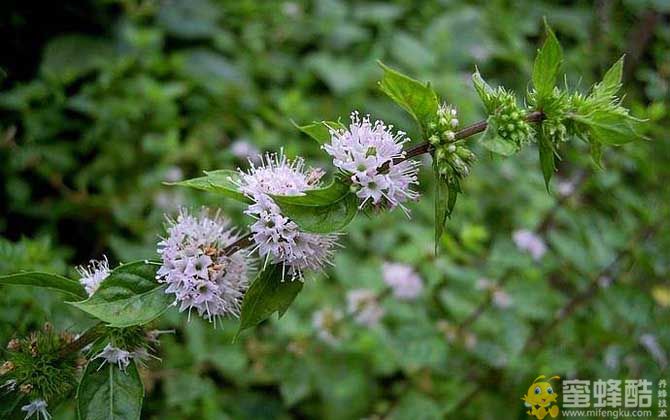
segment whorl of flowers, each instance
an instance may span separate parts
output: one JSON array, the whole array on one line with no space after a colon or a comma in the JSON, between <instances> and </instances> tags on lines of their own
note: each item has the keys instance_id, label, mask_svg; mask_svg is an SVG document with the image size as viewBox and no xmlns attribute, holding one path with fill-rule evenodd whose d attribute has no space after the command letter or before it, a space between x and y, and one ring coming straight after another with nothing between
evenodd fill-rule
<instances>
[{"instance_id":1,"label":"whorl of flowers","mask_svg":"<svg viewBox=\"0 0 670 420\"><path fill-rule=\"evenodd\" d=\"M382 268L383 280L392 290L394 297L401 300L411 300L417 298L423 290L423 281L411 266L398 263L384 263Z\"/></svg>"},{"instance_id":2,"label":"whorl of flowers","mask_svg":"<svg viewBox=\"0 0 670 420\"><path fill-rule=\"evenodd\" d=\"M301 231L296 223L283 215L280 208L270 195L296 196L316 187L324 173L321 169L306 170L304 161L301 157L290 161L282 152L278 154L266 154L257 167L252 161L249 171L242 172L238 184L241 191L254 202L244 212L256 220L250 227L252 238L260 256L266 260L270 259L274 262L283 265L283 276L289 275L291 280L303 278L303 269L319 270L330 261L337 238L336 234L315 234Z\"/></svg>"},{"instance_id":3,"label":"whorl of flowers","mask_svg":"<svg viewBox=\"0 0 670 420\"><path fill-rule=\"evenodd\" d=\"M103 256L103 260L91 260L87 266L80 266L76 268L81 277L79 281L84 287L88 295L90 296L96 292L100 285L109 275L110 271L107 258Z\"/></svg>"},{"instance_id":4,"label":"whorl of flowers","mask_svg":"<svg viewBox=\"0 0 670 420\"><path fill-rule=\"evenodd\" d=\"M182 210L176 220L169 220L168 236L158 243L158 251L162 259L162 265L157 273L157 280L168 284L166 293L175 294L175 305L179 305L179 311L196 309L199 315L211 321L226 315L238 316L243 296L248 286L248 277L249 265L243 250L227 255L226 250L240 238L230 226L229 220L217 213L211 218L205 209L196 217Z\"/></svg>"},{"instance_id":5,"label":"whorl of flowers","mask_svg":"<svg viewBox=\"0 0 670 420\"><path fill-rule=\"evenodd\" d=\"M417 184L418 162L408 160L398 161L406 156L402 146L409 140L403 131L392 132L393 126L378 120L372 123L368 115L361 119L358 112L352 112L349 129L331 129L331 142L322 147L333 159L333 164L349 175L358 196L361 200L361 208L369 204L377 208L394 208L398 206L409 216L408 210L401 203L418 198L418 192L410 190L412 186Z\"/></svg>"}]
</instances>

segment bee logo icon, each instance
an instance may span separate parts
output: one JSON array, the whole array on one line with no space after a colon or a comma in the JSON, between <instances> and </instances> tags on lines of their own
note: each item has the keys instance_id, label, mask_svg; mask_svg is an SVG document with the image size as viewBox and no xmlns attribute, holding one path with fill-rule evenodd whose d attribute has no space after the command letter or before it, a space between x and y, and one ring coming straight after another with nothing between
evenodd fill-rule
<instances>
[{"instance_id":1,"label":"bee logo icon","mask_svg":"<svg viewBox=\"0 0 670 420\"><path fill-rule=\"evenodd\" d=\"M527 393L521 398L528 409L527 413L539 420L543 419L549 414L553 419L559 415L559 408L557 404L557 399L558 395L554 390L550 382L555 379L560 379L560 376L553 376L545 381L537 382L546 377L542 375L535 379L529 388Z\"/></svg>"}]
</instances>

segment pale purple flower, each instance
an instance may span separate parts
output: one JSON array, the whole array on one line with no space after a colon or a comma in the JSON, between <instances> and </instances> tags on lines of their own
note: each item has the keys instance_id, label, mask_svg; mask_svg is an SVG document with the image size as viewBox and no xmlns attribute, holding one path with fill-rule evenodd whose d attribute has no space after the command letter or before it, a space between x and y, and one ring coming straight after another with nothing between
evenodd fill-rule
<instances>
[{"instance_id":1,"label":"pale purple flower","mask_svg":"<svg viewBox=\"0 0 670 420\"><path fill-rule=\"evenodd\" d=\"M642 334L639 339L640 344L646 349L662 370L664 370L668 365L668 358L666 353L662 346L659 343L656 336L652 334Z\"/></svg>"},{"instance_id":2,"label":"pale purple flower","mask_svg":"<svg viewBox=\"0 0 670 420\"><path fill-rule=\"evenodd\" d=\"M487 290L491 289L494 285L492 281L490 279L483 277L481 277L476 281L475 286L477 290Z\"/></svg>"},{"instance_id":3,"label":"pale purple flower","mask_svg":"<svg viewBox=\"0 0 670 420\"><path fill-rule=\"evenodd\" d=\"M167 169L164 176L166 182L177 182L182 180L183 178L183 172L180 167L176 166L172 166Z\"/></svg>"},{"instance_id":4,"label":"pale purple flower","mask_svg":"<svg viewBox=\"0 0 670 420\"><path fill-rule=\"evenodd\" d=\"M409 141L404 132L398 131L394 133L392 125L387 126L380 120L371 123L369 115L361 119L358 112L352 112L349 129L331 129L331 142L322 147L332 158L335 166L349 175L354 187L358 188L357 195L361 200L361 208L369 204L377 208L394 208L399 206L409 216L409 211L401 204L409 200L416 200L419 194L410 188L418 183L418 170L419 162L408 160L396 163L398 159L404 158L403 145Z\"/></svg>"},{"instance_id":5,"label":"pale purple flower","mask_svg":"<svg viewBox=\"0 0 670 420\"><path fill-rule=\"evenodd\" d=\"M216 322L217 318L228 315L239 316L242 298L248 286L249 263L244 251L240 250L228 255L225 250L238 240L239 236L230 226L230 221L217 212L212 218L204 208L197 217L182 210L176 220L169 220L168 236L159 242L158 251L162 259L162 265L157 273L158 282L167 283L166 293L175 295L175 305L179 305L179 311L191 310L195 309L199 315L212 322Z\"/></svg>"},{"instance_id":6,"label":"pale purple flower","mask_svg":"<svg viewBox=\"0 0 670 420\"><path fill-rule=\"evenodd\" d=\"M51 419L52 416L48 413L47 409L48 405L43 399L37 399L32 401L28 404L21 407L21 411L27 412L24 419L28 419L35 415L38 420L42 418L45 420Z\"/></svg>"},{"instance_id":7,"label":"pale purple flower","mask_svg":"<svg viewBox=\"0 0 670 420\"><path fill-rule=\"evenodd\" d=\"M337 344L339 341L336 335L336 330L339 323L343 318L342 312L338 310L330 308L325 308L317 311L313 314L312 321L312 327L316 330L318 338L327 343L333 345Z\"/></svg>"},{"instance_id":8,"label":"pale purple flower","mask_svg":"<svg viewBox=\"0 0 670 420\"><path fill-rule=\"evenodd\" d=\"M110 272L107 258L104 255L102 260L91 260L87 266L80 266L76 268L77 271L81 277L79 281L83 286L89 296L93 295L97 290L102 282L109 276Z\"/></svg>"},{"instance_id":9,"label":"pale purple flower","mask_svg":"<svg viewBox=\"0 0 670 420\"><path fill-rule=\"evenodd\" d=\"M231 144L230 149L231 153L237 158L243 160L250 160L256 163L260 158L261 153L257 147L248 141L244 139L240 139L235 141Z\"/></svg>"},{"instance_id":10,"label":"pale purple flower","mask_svg":"<svg viewBox=\"0 0 670 420\"><path fill-rule=\"evenodd\" d=\"M521 250L530 253L534 260L538 260L547 252L547 246L541 237L529 230L523 229L513 232L513 240L516 246Z\"/></svg>"},{"instance_id":11,"label":"pale purple flower","mask_svg":"<svg viewBox=\"0 0 670 420\"><path fill-rule=\"evenodd\" d=\"M385 312L379 303L377 294L373 291L368 289L355 289L348 292L346 297L347 303L347 312L353 316L355 322L366 327L372 327L378 324Z\"/></svg>"},{"instance_id":12,"label":"pale purple flower","mask_svg":"<svg viewBox=\"0 0 670 420\"><path fill-rule=\"evenodd\" d=\"M270 259L275 263L282 264L283 269L282 280L287 274L291 280L302 279L304 269L319 270L330 261L337 238L336 234L316 234L301 231L296 223L283 215L280 208L274 201L271 195L297 196L317 187L323 171L316 169L306 170L303 159L290 160L281 152L277 154L267 154L261 160L260 165L251 164L251 168L246 172L242 172L238 184L240 190L254 202L244 212L256 220L250 227L256 250L266 262Z\"/></svg>"},{"instance_id":13,"label":"pale purple flower","mask_svg":"<svg viewBox=\"0 0 670 420\"><path fill-rule=\"evenodd\" d=\"M564 197L567 197L573 194L576 188L576 184L574 180L563 180L558 182L557 186L557 190L558 194Z\"/></svg>"},{"instance_id":14,"label":"pale purple flower","mask_svg":"<svg viewBox=\"0 0 670 420\"><path fill-rule=\"evenodd\" d=\"M125 371L129 365L132 358L132 353L121 348L115 347L108 343L102 351L95 356L94 356L92 360L99 359L97 358L103 359L103 363L99 366L98 370L102 368L106 363L112 364L116 364L120 370Z\"/></svg>"},{"instance_id":15,"label":"pale purple flower","mask_svg":"<svg viewBox=\"0 0 670 420\"><path fill-rule=\"evenodd\" d=\"M500 309L506 309L510 307L513 303L511 296L505 291L497 287L493 292L492 297L492 301L495 306Z\"/></svg>"},{"instance_id":16,"label":"pale purple flower","mask_svg":"<svg viewBox=\"0 0 670 420\"><path fill-rule=\"evenodd\" d=\"M384 263L382 268L383 278L384 282L392 289L393 294L397 299L406 300L412 300L417 298L423 291L423 282L419 275L414 270L411 266L398 263Z\"/></svg>"}]
</instances>

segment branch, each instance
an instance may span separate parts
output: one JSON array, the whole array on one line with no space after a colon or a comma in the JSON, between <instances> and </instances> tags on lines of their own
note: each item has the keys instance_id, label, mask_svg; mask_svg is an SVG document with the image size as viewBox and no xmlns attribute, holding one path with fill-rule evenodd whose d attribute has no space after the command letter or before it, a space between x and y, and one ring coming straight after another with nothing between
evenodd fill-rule
<instances>
[{"instance_id":1,"label":"branch","mask_svg":"<svg viewBox=\"0 0 670 420\"><path fill-rule=\"evenodd\" d=\"M71 353L77 353L90 344L94 342L103 335L104 331L103 325L102 321L89 329L75 340L62 348L59 353L59 357L65 357Z\"/></svg>"}]
</instances>

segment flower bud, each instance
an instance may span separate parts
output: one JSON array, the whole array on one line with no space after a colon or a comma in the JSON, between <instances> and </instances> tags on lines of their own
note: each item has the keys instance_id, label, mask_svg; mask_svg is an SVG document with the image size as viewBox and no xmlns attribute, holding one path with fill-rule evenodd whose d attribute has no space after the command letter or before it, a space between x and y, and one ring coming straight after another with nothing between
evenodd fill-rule
<instances>
[{"instance_id":1,"label":"flower bud","mask_svg":"<svg viewBox=\"0 0 670 420\"><path fill-rule=\"evenodd\" d=\"M20 340L19 340L15 338L9 341L7 345L7 349L10 351L18 351L20 348Z\"/></svg>"},{"instance_id":2,"label":"flower bud","mask_svg":"<svg viewBox=\"0 0 670 420\"><path fill-rule=\"evenodd\" d=\"M24 394L29 394L33 389L33 385L29 383L24 383L19 387L19 391Z\"/></svg>"},{"instance_id":3,"label":"flower bud","mask_svg":"<svg viewBox=\"0 0 670 420\"><path fill-rule=\"evenodd\" d=\"M0 376L4 375L14 370L15 366L13 362L9 361L5 361L0 367Z\"/></svg>"}]
</instances>

